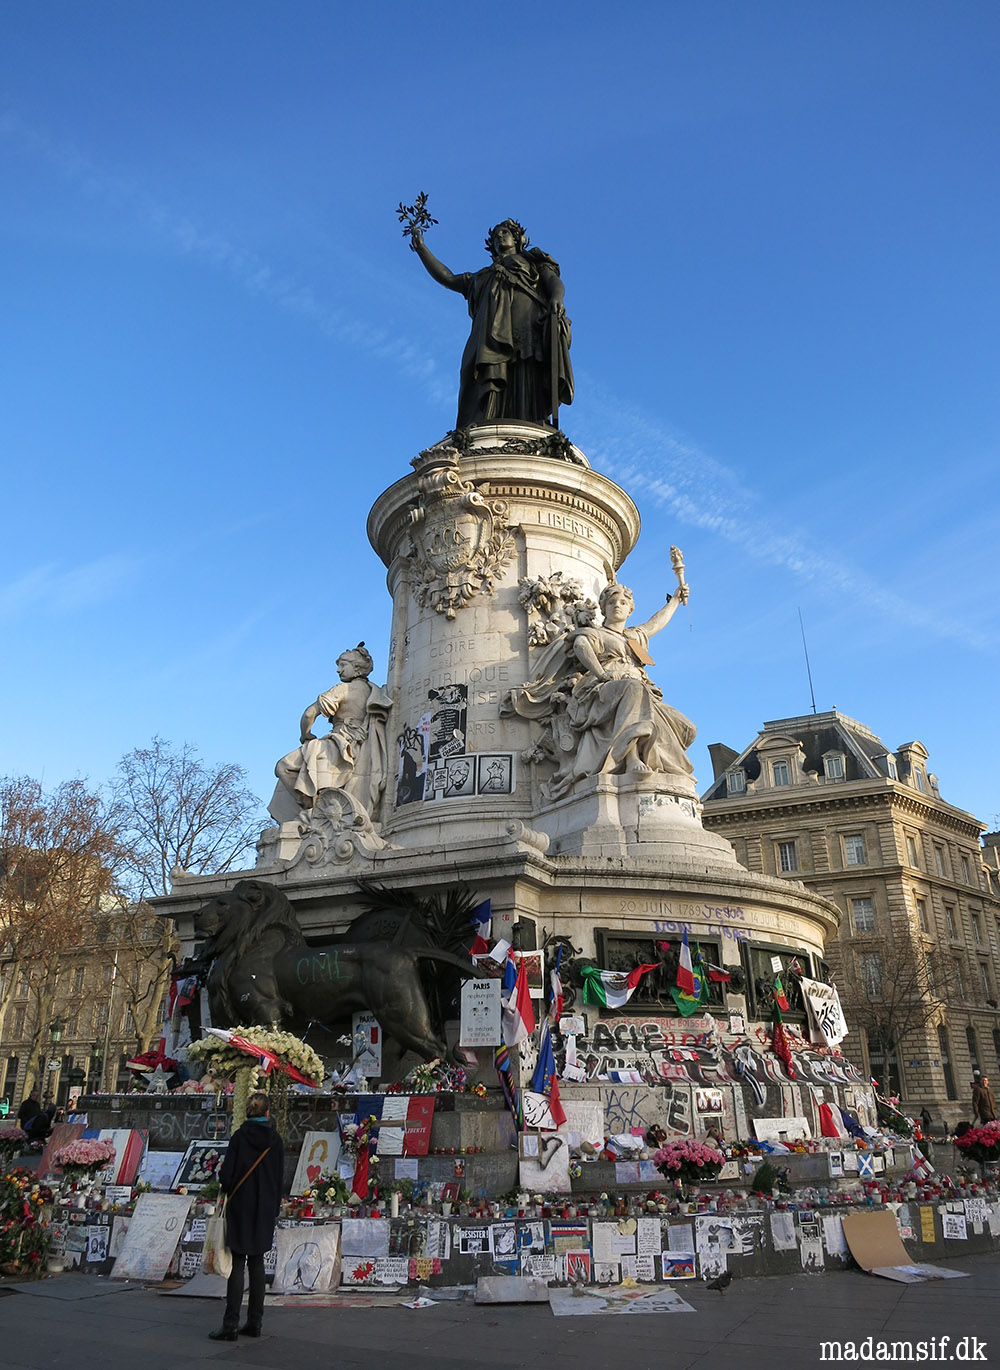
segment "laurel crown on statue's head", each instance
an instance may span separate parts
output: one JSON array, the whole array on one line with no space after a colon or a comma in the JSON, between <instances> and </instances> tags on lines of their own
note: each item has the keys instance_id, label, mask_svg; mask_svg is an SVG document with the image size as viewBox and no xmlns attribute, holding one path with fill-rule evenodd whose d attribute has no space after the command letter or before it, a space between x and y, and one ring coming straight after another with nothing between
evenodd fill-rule
<instances>
[{"instance_id":1,"label":"laurel crown on statue's head","mask_svg":"<svg viewBox=\"0 0 1000 1370\"><path fill-rule=\"evenodd\" d=\"M486 250L491 256L495 256L495 237L500 229L505 228L510 231L516 242L518 251L524 251L529 245L529 240L525 230L518 221L509 218L491 227L485 240Z\"/></svg>"}]
</instances>

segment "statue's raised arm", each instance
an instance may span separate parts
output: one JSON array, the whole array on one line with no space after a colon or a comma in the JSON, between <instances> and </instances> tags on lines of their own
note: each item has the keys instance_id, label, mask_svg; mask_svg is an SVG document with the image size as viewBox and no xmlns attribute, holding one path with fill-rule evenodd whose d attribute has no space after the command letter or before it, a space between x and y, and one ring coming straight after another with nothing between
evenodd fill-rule
<instances>
[{"instance_id":1,"label":"statue's raised arm","mask_svg":"<svg viewBox=\"0 0 1000 1370\"><path fill-rule=\"evenodd\" d=\"M574 384L570 358L571 326L564 309L564 288L557 262L539 249L530 247L524 228L512 218L491 228L485 244L493 264L474 272L455 273L429 251L422 234L429 222L424 199L416 207L400 207L401 220L410 215L404 232L431 278L466 297L473 326L461 362L457 428L505 422L526 422L558 426L558 406L572 403Z\"/></svg>"}]
</instances>

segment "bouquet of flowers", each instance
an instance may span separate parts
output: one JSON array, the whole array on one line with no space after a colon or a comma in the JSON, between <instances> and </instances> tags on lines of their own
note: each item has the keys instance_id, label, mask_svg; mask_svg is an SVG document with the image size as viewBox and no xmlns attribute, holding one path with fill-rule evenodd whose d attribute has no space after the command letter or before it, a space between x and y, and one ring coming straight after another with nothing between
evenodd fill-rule
<instances>
[{"instance_id":1,"label":"bouquet of flowers","mask_svg":"<svg viewBox=\"0 0 1000 1370\"><path fill-rule=\"evenodd\" d=\"M14 1124L0 1126L0 1160L6 1162L22 1152L28 1140L27 1133L21 1128Z\"/></svg>"},{"instance_id":2,"label":"bouquet of flowers","mask_svg":"<svg viewBox=\"0 0 1000 1370\"><path fill-rule=\"evenodd\" d=\"M328 1205L342 1205L348 1203L349 1191L343 1177L325 1170L304 1197L310 1197L316 1202Z\"/></svg>"},{"instance_id":3,"label":"bouquet of flowers","mask_svg":"<svg viewBox=\"0 0 1000 1370\"><path fill-rule=\"evenodd\" d=\"M53 1164L61 1169L65 1178L76 1179L93 1175L114 1160L116 1155L114 1144L109 1140L78 1139L70 1142L57 1150L52 1157Z\"/></svg>"},{"instance_id":4,"label":"bouquet of flowers","mask_svg":"<svg viewBox=\"0 0 1000 1370\"><path fill-rule=\"evenodd\" d=\"M39 1183L32 1172L16 1169L5 1174L0 1182L0 1274L40 1274L42 1263L51 1243L50 1230L41 1213L42 1206L52 1202L52 1191L47 1185Z\"/></svg>"},{"instance_id":5,"label":"bouquet of flowers","mask_svg":"<svg viewBox=\"0 0 1000 1370\"><path fill-rule=\"evenodd\" d=\"M1000 1160L1000 1122L995 1121L976 1127L970 1128L961 1135L954 1138L955 1146L981 1165Z\"/></svg>"},{"instance_id":6,"label":"bouquet of flowers","mask_svg":"<svg viewBox=\"0 0 1000 1370\"><path fill-rule=\"evenodd\" d=\"M716 1179L725 1159L721 1152L704 1144L685 1139L669 1143L655 1152L653 1159L654 1163L663 1175L686 1184L695 1184Z\"/></svg>"},{"instance_id":7,"label":"bouquet of flowers","mask_svg":"<svg viewBox=\"0 0 1000 1370\"><path fill-rule=\"evenodd\" d=\"M290 1033L264 1026L234 1027L229 1035L234 1041L225 1040L212 1032L187 1047L188 1060L203 1061L208 1071L217 1078L224 1078L254 1063L253 1053L234 1044L237 1040L244 1042L251 1048L260 1048L260 1058L266 1070L273 1066L279 1070L290 1068L307 1082L317 1086L323 1081L325 1070L322 1061L312 1047Z\"/></svg>"}]
</instances>

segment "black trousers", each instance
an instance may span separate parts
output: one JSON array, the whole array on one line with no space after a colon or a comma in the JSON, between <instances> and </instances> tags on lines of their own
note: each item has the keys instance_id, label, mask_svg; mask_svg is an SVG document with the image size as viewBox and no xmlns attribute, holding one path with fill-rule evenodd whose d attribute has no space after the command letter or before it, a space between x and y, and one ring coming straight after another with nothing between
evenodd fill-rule
<instances>
[{"instance_id":1,"label":"black trousers","mask_svg":"<svg viewBox=\"0 0 1000 1370\"><path fill-rule=\"evenodd\" d=\"M247 1268L249 1286L247 1320L249 1326L256 1328L261 1326L264 1308L265 1286L264 1255L246 1254L232 1251L232 1270L227 1283L226 1305L222 1327L227 1331L236 1331L239 1325L244 1286L244 1264Z\"/></svg>"}]
</instances>

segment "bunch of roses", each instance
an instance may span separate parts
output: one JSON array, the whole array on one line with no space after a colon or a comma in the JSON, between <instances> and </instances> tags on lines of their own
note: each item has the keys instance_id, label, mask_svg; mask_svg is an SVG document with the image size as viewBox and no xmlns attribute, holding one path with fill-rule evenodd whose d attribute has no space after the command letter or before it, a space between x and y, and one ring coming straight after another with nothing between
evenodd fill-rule
<instances>
[{"instance_id":1,"label":"bunch of roses","mask_svg":"<svg viewBox=\"0 0 1000 1370\"><path fill-rule=\"evenodd\" d=\"M0 1180L0 1213L4 1218L25 1219L45 1204L51 1203L53 1198L52 1189L47 1185L39 1182L30 1170L16 1168L5 1173Z\"/></svg>"},{"instance_id":2,"label":"bunch of roses","mask_svg":"<svg viewBox=\"0 0 1000 1370\"><path fill-rule=\"evenodd\" d=\"M1000 1159L1000 1122L993 1121L980 1126L971 1128L962 1135L954 1137L954 1144L960 1150L967 1153L970 1158L981 1163L991 1162Z\"/></svg>"},{"instance_id":3,"label":"bunch of roses","mask_svg":"<svg viewBox=\"0 0 1000 1370\"><path fill-rule=\"evenodd\" d=\"M68 1143L56 1151L52 1158L54 1165L61 1169L66 1176L81 1176L95 1173L106 1166L115 1159L116 1153L114 1145L110 1140L77 1139Z\"/></svg>"},{"instance_id":4,"label":"bunch of roses","mask_svg":"<svg viewBox=\"0 0 1000 1370\"><path fill-rule=\"evenodd\" d=\"M687 1183L695 1183L716 1178L725 1160L721 1152L705 1144L687 1140L682 1140L669 1143L655 1152L653 1159L656 1166L665 1177L679 1179Z\"/></svg>"},{"instance_id":5,"label":"bunch of roses","mask_svg":"<svg viewBox=\"0 0 1000 1370\"><path fill-rule=\"evenodd\" d=\"M10 1160L15 1156L21 1154L28 1139L26 1132L14 1123L0 1127L0 1157L5 1161Z\"/></svg>"}]
</instances>

